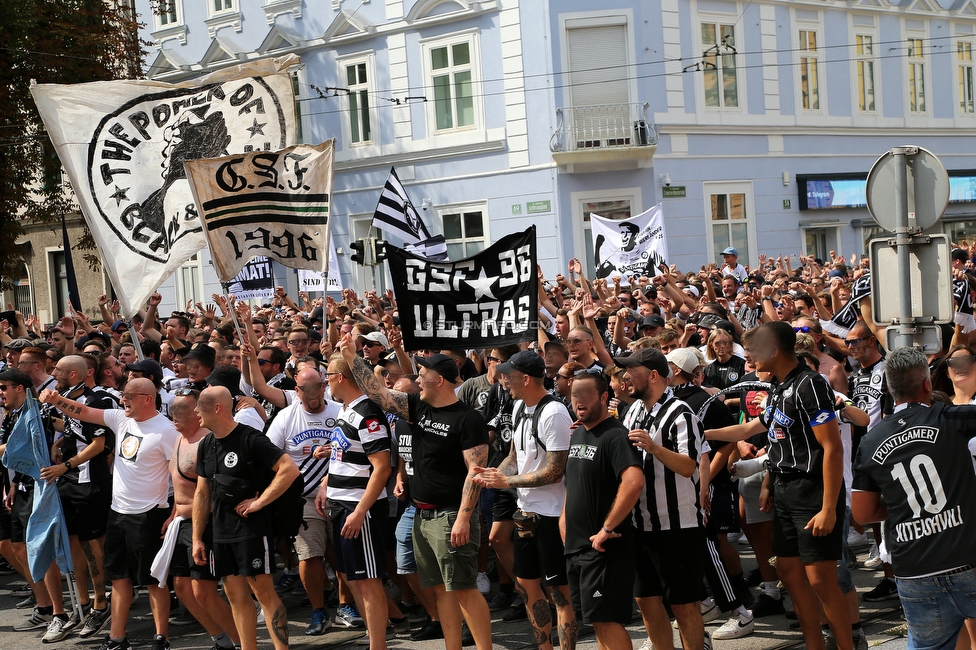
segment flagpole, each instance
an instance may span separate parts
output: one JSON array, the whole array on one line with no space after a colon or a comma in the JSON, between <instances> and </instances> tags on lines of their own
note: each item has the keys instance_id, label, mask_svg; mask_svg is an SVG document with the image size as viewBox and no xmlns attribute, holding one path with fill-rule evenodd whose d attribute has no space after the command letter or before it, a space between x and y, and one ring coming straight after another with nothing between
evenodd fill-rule
<instances>
[{"instance_id":1,"label":"flagpole","mask_svg":"<svg viewBox=\"0 0 976 650\"><path fill-rule=\"evenodd\" d=\"M141 361L145 358L139 339L138 333L135 329L134 322L130 317L129 324L130 338L132 344L136 352L138 360Z\"/></svg>"},{"instance_id":2,"label":"flagpole","mask_svg":"<svg viewBox=\"0 0 976 650\"><path fill-rule=\"evenodd\" d=\"M237 319L234 307L230 304L230 296L227 283L221 283L224 293L224 297L227 303L228 307L238 338L243 346L246 340L243 335ZM272 266L272 275L273 273L273 264Z\"/></svg>"}]
</instances>

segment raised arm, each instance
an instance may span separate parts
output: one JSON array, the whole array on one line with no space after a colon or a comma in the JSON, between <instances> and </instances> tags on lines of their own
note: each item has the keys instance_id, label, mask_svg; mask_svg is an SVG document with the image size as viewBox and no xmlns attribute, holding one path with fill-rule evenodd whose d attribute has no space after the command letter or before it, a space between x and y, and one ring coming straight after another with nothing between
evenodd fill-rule
<instances>
[{"instance_id":1,"label":"raised arm","mask_svg":"<svg viewBox=\"0 0 976 650\"><path fill-rule=\"evenodd\" d=\"M50 389L46 389L40 393L39 399L42 403L50 404L67 415L81 421L94 424L105 425L104 410L93 408L63 397L54 390Z\"/></svg>"},{"instance_id":2,"label":"raised arm","mask_svg":"<svg viewBox=\"0 0 976 650\"><path fill-rule=\"evenodd\" d=\"M387 389L374 375L362 359L357 354L351 334L345 334L342 339L340 345L340 351L346 361L349 365L354 378L361 390L367 394L369 398L377 402L383 410L409 418L408 394Z\"/></svg>"}]
</instances>

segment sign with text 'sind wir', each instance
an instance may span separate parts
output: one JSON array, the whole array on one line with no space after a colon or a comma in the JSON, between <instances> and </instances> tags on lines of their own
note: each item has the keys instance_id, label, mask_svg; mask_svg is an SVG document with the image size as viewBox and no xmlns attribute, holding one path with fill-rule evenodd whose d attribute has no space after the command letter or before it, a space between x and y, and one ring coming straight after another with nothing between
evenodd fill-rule
<instances>
[{"instance_id":1,"label":"sign with text 'sind wir'","mask_svg":"<svg viewBox=\"0 0 976 650\"><path fill-rule=\"evenodd\" d=\"M388 246L388 259L396 297L404 343L407 350L493 347L534 339L537 335L534 327L538 317L537 272L537 256L535 230L533 226L525 231L505 236L490 247L467 259L449 262L436 262L414 255L400 248Z\"/></svg>"}]
</instances>

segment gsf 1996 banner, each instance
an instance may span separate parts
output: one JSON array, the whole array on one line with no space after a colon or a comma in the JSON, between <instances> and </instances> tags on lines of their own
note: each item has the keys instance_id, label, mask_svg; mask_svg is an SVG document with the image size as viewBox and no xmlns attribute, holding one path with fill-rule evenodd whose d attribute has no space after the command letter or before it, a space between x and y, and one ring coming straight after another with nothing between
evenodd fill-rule
<instances>
[{"instance_id":1,"label":"gsf 1996 banner","mask_svg":"<svg viewBox=\"0 0 976 650\"><path fill-rule=\"evenodd\" d=\"M120 80L68 85L39 84L31 87L32 96L69 178L126 316L135 314L159 284L205 245L198 215L184 173L183 161L257 150L281 149L294 143L296 130L293 85L287 69L299 63L297 55L234 66L192 81L176 84L144 80Z\"/></svg>"},{"instance_id":2,"label":"gsf 1996 banner","mask_svg":"<svg viewBox=\"0 0 976 650\"><path fill-rule=\"evenodd\" d=\"M526 231L505 236L485 250L467 259L450 262L437 262L414 255L403 249L388 245L388 259L399 313L405 349L439 349L493 347L534 339L537 335L534 327L538 317L536 228L532 226Z\"/></svg>"}]
</instances>

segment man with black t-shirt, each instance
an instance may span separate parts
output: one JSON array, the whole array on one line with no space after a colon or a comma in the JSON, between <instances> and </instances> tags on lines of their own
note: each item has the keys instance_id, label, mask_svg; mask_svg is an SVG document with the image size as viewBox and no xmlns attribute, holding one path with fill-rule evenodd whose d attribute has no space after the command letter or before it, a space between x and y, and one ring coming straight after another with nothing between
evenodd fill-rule
<instances>
[{"instance_id":1,"label":"man with black t-shirt","mask_svg":"<svg viewBox=\"0 0 976 650\"><path fill-rule=\"evenodd\" d=\"M608 386L604 374L581 371L576 376L572 389L572 402L579 425L573 430L566 467L566 497L560 518L560 528L565 548L568 580L576 619L593 625L600 647L614 650L634 647L624 626L631 620L635 574L634 560L636 537L632 513L644 487L644 474L625 427L607 414Z\"/></svg>"},{"instance_id":2,"label":"man with black t-shirt","mask_svg":"<svg viewBox=\"0 0 976 650\"><path fill-rule=\"evenodd\" d=\"M353 379L349 366L341 356L331 360L327 374L331 394L344 405L338 417L338 428L332 431L332 452L329 474L323 478L315 501L317 510L323 514L328 504L334 534L336 571L344 575L353 593L358 611L363 613L371 649L382 650L386 648L386 628L388 620L387 594L384 588L386 532L390 509L385 485L391 472L390 456L391 440L386 415L375 402L368 399Z\"/></svg>"},{"instance_id":3,"label":"man with black t-shirt","mask_svg":"<svg viewBox=\"0 0 976 650\"><path fill-rule=\"evenodd\" d=\"M112 480L107 459L116 442L114 432L105 426L86 423L66 415L63 422L63 437L54 444L53 465L41 470L41 478L48 481L56 479L69 535L79 597L83 610L89 613L82 633L85 638L103 629L110 615L107 606L103 556L105 535L112 491ZM115 403L104 393L97 393L85 385L88 366L85 360L76 354L60 359L54 370L58 390L62 396L97 409L115 409ZM90 557L94 602L89 610L88 593L89 561Z\"/></svg>"},{"instance_id":4,"label":"man with black t-shirt","mask_svg":"<svg viewBox=\"0 0 976 650\"><path fill-rule=\"evenodd\" d=\"M480 524L477 510L480 487L473 481L475 467L484 466L488 456L488 435L484 420L475 410L459 401L454 390L459 371L453 359L441 354L416 359L421 367L418 380L421 390L419 396L388 390L355 352L355 343L350 335L345 335L339 348L360 388L385 410L405 417L413 424L412 455L415 471L411 487L411 497L418 508L413 537L415 555L422 587L433 587L444 637L449 647L460 647L462 612L479 650L488 650L491 646L490 615L486 601L477 589L477 555L480 544Z\"/></svg>"},{"instance_id":5,"label":"man with black t-shirt","mask_svg":"<svg viewBox=\"0 0 976 650\"><path fill-rule=\"evenodd\" d=\"M843 448L834 407L833 391L823 377L799 361L794 352L796 333L787 321L775 321L761 325L749 339L749 352L759 372L771 372L774 379L765 409L758 418L746 424L706 431L707 439L734 441L743 440L766 429L768 438L769 481L773 493L774 527L773 553L777 556L777 571L790 594L808 648L825 648L825 643L819 620L821 606L840 650L853 650L852 624L846 600L837 581L836 563L842 556L846 500L843 488Z\"/></svg>"},{"instance_id":6,"label":"man with black t-shirt","mask_svg":"<svg viewBox=\"0 0 976 650\"><path fill-rule=\"evenodd\" d=\"M215 577L223 579L243 650L256 650L256 611L251 596L252 591L263 608L269 633L276 649L283 650L288 647L287 612L274 590L270 517L264 509L283 493L301 473L293 460L259 431L234 421L232 394L224 387L214 386L201 392L197 405L202 424L213 432L199 442L197 470L198 478L193 507L193 557L196 564L210 563ZM208 556L203 539L208 519L213 523L213 544ZM266 488L259 493L258 476L270 473L274 475Z\"/></svg>"},{"instance_id":7,"label":"man with black t-shirt","mask_svg":"<svg viewBox=\"0 0 976 650\"><path fill-rule=\"evenodd\" d=\"M889 353L886 363L887 384L896 404L893 413L864 436L857 451L852 509L856 520L862 523L885 522L897 587L908 626L910 648L953 648L966 618L976 618L976 605L971 596L976 590L976 549L972 546L976 533L976 480L968 443L976 434L976 406L931 405L932 388L925 355L918 348L902 348Z\"/></svg>"}]
</instances>

